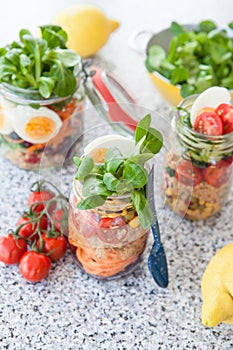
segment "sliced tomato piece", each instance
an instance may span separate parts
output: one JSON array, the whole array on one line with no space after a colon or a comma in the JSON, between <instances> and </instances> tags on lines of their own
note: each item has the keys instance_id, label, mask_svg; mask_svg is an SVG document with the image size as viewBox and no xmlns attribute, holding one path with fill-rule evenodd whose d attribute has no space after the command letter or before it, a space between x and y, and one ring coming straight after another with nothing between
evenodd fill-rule
<instances>
[{"instance_id":1,"label":"sliced tomato piece","mask_svg":"<svg viewBox=\"0 0 233 350\"><path fill-rule=\"evenodd\" d=\"M229 163L227 164L232 164L233 162L233 156L230 157L226 159L225 160Z\"/></svg>"},{"instance_id":2,"label":"sliced tomato piece","mask_svg":"<svg viewBox=\"0 0 233 350\"><path fill-rule=\"evenodd\" d=\"M177 180L185 185L190 186L195 186L199 184L201 182L202 178L202 173L200 169L194 166L193 166L192 162L188 161L183 161L177 166L175 177L176 175Z\"/></svg>"},{"instance_id":3,"label":"sliced tomato piece","mask_svg":"<svg viewBox=\"0 0 233 350\"><path fill-rule=\"evenodd\" d=\"M214 111L210 110L208 111L204 111L199 114L198 115L195 120L194 124L194 128L197 132L208 135L213 136L218 136L223 134L223 124L222 120Z\"/></svg>"},{"instance_id":4,"label":"sliced tomato piece","mask_svg":"<svg viewBox=\"0 0 233 350\"><path fill-rule=\"evenodd\" d=\"M112 226L113 219L111 218L105 217L101 219L98 226L100 228L111 228Z\"/></svg>"},{"instance_id":5,"label":"sliced tomato piece","mask_svg":"<svg viewBox=\"0 0 233 350\"><path fill-rule=\"evenodd\" d=\"M78 227L80 234L81 234L86 238L91 238L96 232L100 218L99 215L96 214L90 211L80 210L79 209L76 215L76 228L78 223L79 229Z\"/></svg>"},{"instance_id":6,"label":"sliced tomato piece","mask_svg":"<svg viewBox=\"0 0 233 350\"><path fill-rule=\"evenodd\" d=\"M126 223L123 218L120 217L112 218L103 217L100 221L98 225L97 235L102 241L107 243L114 244L120 243L126 236L127 234L127 228L120 228L118 227L126 226Z\"/></svg>"},{"instance_id":7,"label":"sliced tomato piece","mask_svg":"<svg viewBox=\"0 0 233 350\"><path fill-rule=\"evenodd\" d=\"M204 169L203 173L203 177L206 182L210 185L214 187L219 187L226 183L229 179L231 175L231 164L229 164L229 162L225 160L221 160L214 165L211 165Z\"/></svg>"},{"instance_id":8,"label":"sliced tomato piece","mask_svg":"<svg viewBox=\"0 0 233 350\"><path fill-rule=\"evenodd\" d=\"M218 116L222 119L223 125L223 133L225 134L229 133L233 131L233 106L228 104L224 104L224 103L218 106L215 111Z\"/></svg>"}]
</instances>

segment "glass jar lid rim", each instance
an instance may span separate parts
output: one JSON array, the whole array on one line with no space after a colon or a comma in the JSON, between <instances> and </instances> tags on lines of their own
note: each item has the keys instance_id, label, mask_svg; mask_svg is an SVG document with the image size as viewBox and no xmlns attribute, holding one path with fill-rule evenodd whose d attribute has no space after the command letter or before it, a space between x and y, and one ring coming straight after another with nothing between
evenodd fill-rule
<instances>
[{"instance_id":1,"label":"glass jar lid rim","mask_svg":"<svg viewBox=\"0 0 233 350\"><path fill-rule=\"evenodd\" d=\"M106 200L103 205L91 209L89 210L98 210L99 207L101 207L105 210L107 211L114 212L122 210L128 208L132 208L132 201L131 194L129 193L125 193L127 194L114 196L109 196ZM83 198L81 191L81 185L82 185L81 181L74 179L73 184L73 186L74 194L79 196L79 197Z\"/></svg>"},{"instance_id":2,"label":"glass jar lid rim","mask_svg":"<svg viewBox=\"0 0 233 350\"><path fill-rule=\"evenodd\" d=\"M44 98L40 95L39 90L33 89L26 89L14 86L14 85L5 82L1 82L3 83L0 83L0 92L2 96L14 102L32 104L36 104L45 105L64 101L73 96L73 94L62 97L55 95L50 96L48 99ZM78 89L79 85L79 81L77 81L77 84L75 89L74 92ZM26 96L31 96L31 98ZM33 98L35 95L35 99Z\"/></svg>"},{"instance_id":3,"label":"glass jar lid rim","mask_svg":"<svg viewBox=\"0 0 233 350\"><path fill-rule=\"evenodd\" d=\"M194 94L185 98L178 104L176 112L177 112L175 118L172 119L172 125L173 129L175 126L175 130L179 132L180 131L177 126L178 126L179 122L181 122L182 127L182 131L185 131L189 133L193 136L197 138L197 139L204 140L208 139L208 141L213 142L224 142L232 139L233 142L233 132L221 135L213 136L215 135L206 135L198 132L192 128L185 124L180 120L180 112L185 109L184 105L190 101L194 100L200 95L198 94ZM187 109L188 111L188 106Z\"/></svg>"}]
</instances>

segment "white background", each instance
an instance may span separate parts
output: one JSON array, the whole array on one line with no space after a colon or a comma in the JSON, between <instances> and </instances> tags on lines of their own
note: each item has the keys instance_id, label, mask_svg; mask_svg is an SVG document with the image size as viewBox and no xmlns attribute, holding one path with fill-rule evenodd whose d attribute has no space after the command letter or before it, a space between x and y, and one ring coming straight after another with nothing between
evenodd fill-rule
<instances>
[{"instance_id":1,"label":"white background","mask_svg":"<svg viewBox=\"0 0 233 350\"><path fill-rule=\"evenodd\" d=\"M199 19L208 18L215 19L220 24L225 24L233 19L233 4L232 0L192 0L194 1L184 0L94 0L88 2L101 6L109 16L117 18L121 23L121 28L118 35L121 35L135 29L149 27L155 30L161 29L169 25L172 19L184 22L194 22ZM2 45L6 44L8 40L14 40L17 36L18 30L24 27L31 29L39 25L48 23L59 11L71 4L84 1L62 0L1 0L0 43Z\"/></svg>"}]
</instances>

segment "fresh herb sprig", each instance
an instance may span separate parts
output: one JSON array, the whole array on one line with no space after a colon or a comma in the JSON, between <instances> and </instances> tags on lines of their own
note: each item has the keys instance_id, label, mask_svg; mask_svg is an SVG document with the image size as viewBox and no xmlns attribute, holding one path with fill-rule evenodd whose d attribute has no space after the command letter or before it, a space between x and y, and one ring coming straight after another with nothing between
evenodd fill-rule
<instances>
[{"instance_id":1,"label":"fresh herb sprig","mask_svg":"<svg viewBox=\"0 0 233 350\"><path fill-rule=\"evenodd\" d=\"M23 29L19 32L19 41L14 41L9 45L0 49L0 83L4 82L19 88L34 90L38 90L40 94L43 98L48 98L52 95L60 97L65 97L73 94L76 88L77 83L76 78L75 67L81 64L81 59L79 55L66 47L67 34L60 26L50 25L40 27L41 33L41 38L34 37L29 30Z\"/></svg>"},{"instance_id":2,"label":"fresh herb sprig","mask_svg":"<svg viewBox=\"0 0 233 350\"><path fill-rule=\"evenodd\" d=\"M165 77L174 85L181 84L181 97L186 97L195 93L199 93L212 86L216 85L228 88L233 90L233 37L229 35L228 31L225 29L218 28L214 22L209 20L203 20L198 25L198 30L187 30L176 22L171 22L170 30L173 35L166 52L160 45L152 45L149 49L145 64L149 72L157 71ZM229 31L233 29L233 22L228 24Z\"/></svg>"},{"instance_id":3,"label":"fresh herb sprig","mask_svg":"<svg viewBox=\"0 0 233 350\"><path fill-rule=\"evenodd\" d=\"M77 207L83 210L92 208L103 205L109 196L117 196L130 193L134 207L138 214L141 225L145 228L150 227L152 220L152 215L150 207L146 197L145 187L148 181L148 176L145 167L145 163L161 150L163 139L161 133L157 130L151 127L151 115L149 114L140 120L137 126L135 134L135 149L132 155L125 159L118 148L112 147L107 150L103 164L95 164L93 159L90 155L86 155L82 158L74 157L74 161L77 167L77 171L74 178L83 182L82 193L84 197L78 204Z\"/></svg>"}]
</instances>

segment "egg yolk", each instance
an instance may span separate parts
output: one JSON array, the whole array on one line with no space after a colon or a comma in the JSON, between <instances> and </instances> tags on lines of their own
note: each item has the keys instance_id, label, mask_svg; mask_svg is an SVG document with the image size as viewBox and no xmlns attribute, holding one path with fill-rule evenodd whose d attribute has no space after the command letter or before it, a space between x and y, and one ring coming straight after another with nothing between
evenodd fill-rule
<instances>
[{"instance_id":1,"label":"egg yolk","mask_svg":"<svg viewBox=\"0 0 233 350\"><path fill-rule=\"evenodd\" d=\"M94 162L99 163L104 163L105 156L107 151L107 148L99 148L97 149L92 151L90 154L92 157L94 161Z\"/></svg>"},{"instance_id":2,"label":"egg yolk","mask_svg":"<svg viewBox=\"0 0 233 350\"><path fill-rule=\"evenodd\" d=\"M31 118L29 122L26 124L25 131L32 139L37 140L43 139L45 136L52 135L56 129L56 123L51 119L47 117L43 116L37 116L32 118Z\"/></svg>"},{"instance_id":3,"label":"egg yolk","mask_svg":"<svg viewBox=\"0 0 233 350\"><path fill-rule=\"evenodd\" d=\"M5 118L4 111L1 105L0 106L0 130L3 130L5 126L6 122Z\"/></svg>"}]
</instances>

